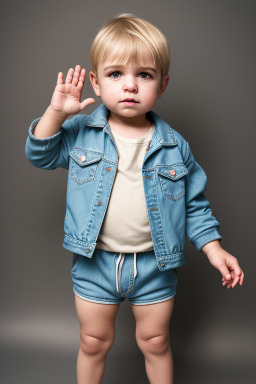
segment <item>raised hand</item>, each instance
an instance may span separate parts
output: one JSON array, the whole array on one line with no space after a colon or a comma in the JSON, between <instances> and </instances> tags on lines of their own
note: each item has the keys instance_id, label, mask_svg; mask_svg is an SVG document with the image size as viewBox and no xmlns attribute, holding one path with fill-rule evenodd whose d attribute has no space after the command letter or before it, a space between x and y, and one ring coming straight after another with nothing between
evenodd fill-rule
<instances>
[{"instance_id":1,"label":"raised hand","mask_svg":"<svg viewBox=\"0 0 256 384\"><path fill-rule=\"evenodd\" d=\"M84 85L85 75L86 72L84 68L82 70L80 65L76 65L75 70L72 68L70 68L67 74L65 84L63 78L63 73L61 72L58 73L57 83L52 97L50 106L53 110L61 115L66 116L78 113L84 109L89 105L95 103L95 100L92 98L88 98L81 102L80 102L82 90Z\"/></svg>"}]
</instances>

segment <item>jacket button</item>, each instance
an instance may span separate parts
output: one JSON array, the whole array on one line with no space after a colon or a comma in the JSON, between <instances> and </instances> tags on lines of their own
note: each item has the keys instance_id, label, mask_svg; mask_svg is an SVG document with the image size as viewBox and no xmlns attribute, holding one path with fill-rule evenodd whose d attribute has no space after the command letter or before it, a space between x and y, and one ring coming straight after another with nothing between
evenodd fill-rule
<instances>
[{"instance_id":1,"label":"jacket button","mask_svg":"<svg viewBox=\"0 0 256 384\"><path fill-rule=\"evenodd\" d=\"M161 263L161 267L164 267L166 265L163 263Z\"/></svg>"},{"instance_id":2,"label":"jacket button","mask_svg":"<svg viewBox=\"0 0 256 384\"><path fill-rule=\"evenodd\" d=\"M84 155L83 154L80 158L80 161L83 162L86 160L86 156Z\"/></svg>"},{"instance_id":3,"label":"jacket button","mask_svg":"<svg viewBox=\"0 0 256 384\"><path fill-rule=\"evenodd\" d=\"M175 170L170 170L170 174L173 176L175 176L176 173Z\"/></svg>"},{"instance_id":4,"label":"jacket button","mask_svg":"<svg viewBox=\"0 0 256 384\"><path fill-rule=\"evenodd\" d=\"M100 201L99 200L98 205L102 205L102 202Z\"/></svg>"},{"instance_id":5,"label":"jacket button","mask_svg":"<svg viewBox=\"0 0 256 384\"><path fill-rule=\"evenodd\" d=\"M109 167L105 169L109 172L110 170L111 172L111 168Z\"/></svg>"}]
</instances>

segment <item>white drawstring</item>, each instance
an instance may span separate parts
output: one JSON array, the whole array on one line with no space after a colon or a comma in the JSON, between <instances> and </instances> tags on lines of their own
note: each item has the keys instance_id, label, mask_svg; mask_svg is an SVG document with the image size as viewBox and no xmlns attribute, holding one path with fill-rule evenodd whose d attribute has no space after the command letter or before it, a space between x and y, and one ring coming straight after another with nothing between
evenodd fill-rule
<instances>
[{"instance_id":1,"label":"white drawstring","mask_svg":"<svg viewBox=\"0 0 256 384\"><path fill-rule=\"evenodd\" d=\"M116 264L116 288L118 293L119 291L118 287L119 281L119 275L121 281L121 272L124 261L125 255L124 253L120 253ZM136 253L134 253L134 280L137 275L136 258Z\"/></svg>"},{"instance_id":2,"label":"white drawstring","mask_svg":"<svg viewBox=\"0 0 256 384\"><path fill-rule=\"evenodd\" d=\"M136 276L137 275L136 260L136 253L134 253L134 280Z\"/></svg>"},{"instance_id":3,"label":"white drawstring","mask_svg":"<svg viewBox=\"0 0 256 384\"><path fill-rule=\"evenodd\" d=\"M119 257L116 264L116 286L117 292L119 292L118 288L118 284L119 274L121 277L121 271L124 260L124 254L120 253L119 256ZM121 261L121 265L119 268L119 264Z\"/></svg>"}]
</instances>

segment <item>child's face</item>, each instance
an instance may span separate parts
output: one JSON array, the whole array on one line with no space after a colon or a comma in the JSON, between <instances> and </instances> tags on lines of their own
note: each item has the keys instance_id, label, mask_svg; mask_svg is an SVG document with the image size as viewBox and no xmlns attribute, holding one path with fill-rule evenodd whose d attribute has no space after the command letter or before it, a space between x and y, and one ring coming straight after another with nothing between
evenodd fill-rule
<instances>
[{"instance_id":1,"label":"child's face","mask_svg":"<svg viewBox=\"0 0 256 384\"><path fill-rule=\"evenodd\" d=\"M133 118L144 115L153 108L157 101L162 95L169 81L169 75L165 76L161 83L161 74L160 69L156 68L150 55L143 55L137 63L130 64L123 66L109 61L99 64L97 70L98 74L97 78L93 72L90 72L90 79L96 95L101 97L103 102L112 113L124 118L128 117ZM135 101L124 101L127 99L132 99Z\"/></svg>"}]
</instances>

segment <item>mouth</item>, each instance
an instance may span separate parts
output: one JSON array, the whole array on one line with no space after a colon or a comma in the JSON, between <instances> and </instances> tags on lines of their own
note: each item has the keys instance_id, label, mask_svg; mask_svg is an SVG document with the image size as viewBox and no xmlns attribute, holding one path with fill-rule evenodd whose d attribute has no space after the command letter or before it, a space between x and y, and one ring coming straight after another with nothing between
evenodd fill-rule
<instances>
[{"instance_id":1,"label":"mouth","mask_svg":"<svg viewBox=\"0 0 256 384\"><path fill-rule=\"evenodd\" d=\"M125 98L127 99L122 100L122 102L131 103L137 103L139 102L134 99L130 98Z\"/></svg>"}]
</instances>

